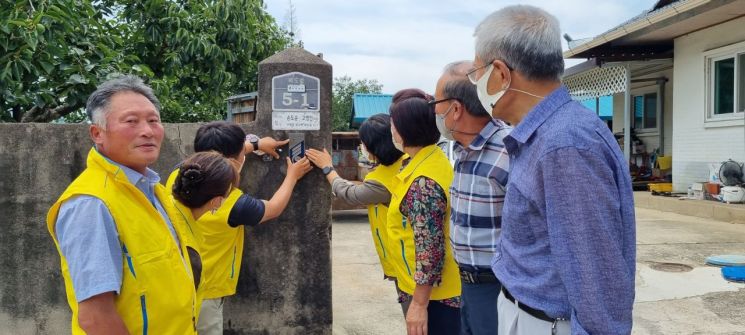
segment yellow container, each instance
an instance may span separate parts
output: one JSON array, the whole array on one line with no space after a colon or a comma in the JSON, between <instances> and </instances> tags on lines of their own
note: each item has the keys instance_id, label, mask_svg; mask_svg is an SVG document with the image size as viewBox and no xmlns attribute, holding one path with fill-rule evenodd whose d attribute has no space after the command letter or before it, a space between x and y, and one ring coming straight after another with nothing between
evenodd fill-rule
<instances>
[{"instance_id":1,"label":"yellow container","mask_svg":"<svg viewBox=\"0 0 745 335\"><path fill-rule=\"evenodd\" d=\"M672 156L661 156L657 157L657 162L659 166L659 169L664 170L670 169L671 168L672 160Z\"/></svg>"},{"instance_id":2,"label":"yellow container","mask_svg":"<svg viewBox=\"0 0 745 335\"><path fill-rule=\"evenodd\" d=\"M655 192L672 192L672 183L657 183L653 184L648 184L649 190Z\"/></svg>"}]
</instances>

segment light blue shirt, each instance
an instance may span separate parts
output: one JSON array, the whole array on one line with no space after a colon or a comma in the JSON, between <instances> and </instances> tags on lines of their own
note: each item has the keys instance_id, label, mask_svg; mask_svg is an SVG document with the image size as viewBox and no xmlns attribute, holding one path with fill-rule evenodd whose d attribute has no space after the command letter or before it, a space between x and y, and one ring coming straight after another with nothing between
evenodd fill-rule
<instances>
[{"instance_id":1,"label":"light blue shirt","mask_svg":"<svg viewBox=\"0 0 745 335\"><path fill-rule=\"evenodd\" d=\"M70 198L61 205L56 224L56 233L62 254L67 261L75 295L78 303L99 294L113 291L118 294L121 288L123 263L122 248L114 220L108 209L101 199L86 195L81 195ZM121 168L124 172L129 182L136 186L153 204L164 219L175 241L179 244L177 235L164 209L155 195L154 187L160 180L159 174L148 168L145 175L107 159L111 163Z\"/></svg>"},{"instance_id":2,"label":"light blue shirt","mask_svg":"<svg viewBox=\"0 0 745 335\"><path fill-rule=\"evenodd\" d=\"M632 188L628 165L612 133L596 114L571 99L566 88L560 87L535 106L504 140L510 159L511 168L503 210L500 247L494 257L493 270L502 284L517 300L554 318L571 318L571 334L630 334L632 326L632 309L635 291L635 219Z\"/></svg>"}]
</instances>

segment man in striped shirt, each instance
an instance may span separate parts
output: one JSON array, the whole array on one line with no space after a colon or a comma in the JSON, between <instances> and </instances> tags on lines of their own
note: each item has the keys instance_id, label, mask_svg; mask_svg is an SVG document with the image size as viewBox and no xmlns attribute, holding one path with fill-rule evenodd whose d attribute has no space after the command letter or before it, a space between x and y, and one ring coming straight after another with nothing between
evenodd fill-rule
<instances>
[{"instance_id":1,"label":"man in striped shirt","mask_svg":"<svg viewBox=\"0 0 745 335\"><path fill-rule=\"evenodd\" d=\"M437 126L444 138L454 140L455 176L450 188L451 202L450 239L455 259L459 266L462 284L461 328L463 334L497 334L497 301L500 291L500 284L490 267L497 245L501 224L501 214L509 171L509 157L504 147L503 139L512 129L500 121L493 119L484 109L479 101L475 86L467 79L466 72L474 66L469 60L448 64L436 85L435 98L431 103L435 108Z\"/></svg>"}]
</instances>

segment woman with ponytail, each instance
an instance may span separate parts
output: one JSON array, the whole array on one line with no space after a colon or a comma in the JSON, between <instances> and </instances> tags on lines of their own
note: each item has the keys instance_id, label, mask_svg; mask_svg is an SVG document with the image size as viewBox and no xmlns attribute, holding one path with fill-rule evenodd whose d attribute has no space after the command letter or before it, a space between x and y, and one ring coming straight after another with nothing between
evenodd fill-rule
<instances>
[{"instance_id":1,"label":"woman with ponytail","mask_svg":"<svg viewBox=\"0 0 745 335\"><path fill-rule=\"evenodd\" d=\"M173 197L184 206L189 208L193 218L197 219L207 212L217 210L228 193L237 178L235 169L229 160L217 152L212 151L196 153L185 160L179 170L173 189Z\"/></svg>"},{"instance_id":2,"label":"woman with ponytail","mask_svg":"<svg viewBox=\"0 0 745 335\"><path fill-rule=\"evenodd\" d=\"M201 236L195 222L206 213L215 211L220 207L230 191L236 179L237 172L229 159L214 151L196 153L185 160L178 171L172 191L172 204L178 214L170 216L176 223L186 226L187 238L181 242L186 244L197 290L197 302L196 311L198 320L203 294L200 286L202 275L202 261L203 257L200 253L199 241Z\"/></svg>"}]
</instances>

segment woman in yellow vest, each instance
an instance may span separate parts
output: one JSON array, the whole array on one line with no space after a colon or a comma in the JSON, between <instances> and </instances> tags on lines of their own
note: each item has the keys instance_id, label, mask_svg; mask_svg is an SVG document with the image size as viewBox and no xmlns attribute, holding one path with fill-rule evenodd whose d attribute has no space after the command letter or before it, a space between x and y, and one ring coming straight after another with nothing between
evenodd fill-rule
<instances>
[{"instance_id":1,"label":"woman in yellow vest","mask_svg":"<svg viewBox=\"0 0 745 335\"><path fill-rule=\"evenodd\" d=\"M236 178L237 173L229 160L216 152L201 152L188 157L183 163L174 181L172 192L172 203L179 215L171 215L174 222L182 224L187 232L185 241L193 269L195 285L198 289L202 276L202 262L200 252L199 240L201 236L195 226L197 220L209 211L214 212L219 209L225 199L228 195ZM201 304L201 290L197 290L197 317Z\"/></svg>"},{"instance_id":2,"label":"woman in yellow vest","mask_svg":"<svg viewBox=\"0 0 745 335\"><path fill-rule=\"evenodd\" d=\"M370 117L360 125L359 134L363 157L376 164L374 169L365 176L364 183L360 184L353 183L340 177L333 167L332 158L326 150L321 151L310 148L306 153L311 162L322 170L332 187L332 191L336 197L351 205L366 205L368 209L368 215L372 237L382 267L384 278L395 282L396 273L388 259L392 255L387 246L388 242L386 226L386 219L392 191L392 183L401 166L404 157L403 153L394 147L390 135L390 117L385 114L378 114Z\"/></svg>"},{"instance_id":3,"label":"woman in yellow vest","mask_svg":"<svg viewBox=\"0 0 745 335\"><path fill-rule=\"evenodd\" d=\"M390 108L392 122L391 129L394 144L410 157L403 164L402 169L395 177L387 221L388 237L392 254L393 265L396 270L401 301L410 301L406 316L407 334L440 334L447 335L460 333L460 279L449 241L449 187L453 178L453 171L445 154L436 144L440 136L436 124L432 97L419 90L409 89L397 92Z\"/></svg>"},{"instance_id":4,"label":"woman in yellow vest","mask_svg":"<svg viewBox=\"0 0 745 335\"><path fill-rule=\"evenodd\" d=\"M304 158L292 164L287 158L287 173L283 182L269 201L258 199L242 192L237 186L240 182L238 174L231 190L221 207L215 212L204 215L198 219L194 228L203 265L202 281L198 293L203 300L197 322L197 330L200 335L223 334L223 305L226 297L235 294L241 268L245 238L244 227L264 223L279 216L287 206L297 181L312 169L309 161ZM279 158L276 148L290 141L277 141L269 137L259 138L253 134L246 135L243 129L237 124L223 121L215 121L204 124L198 129L194 141L195 152L216 151L231 161L237 171L241 171L248 154L261 152ZM172 192L179 169L175 169L166 182L166 189Z\"/></svg>"}]
</instances>

